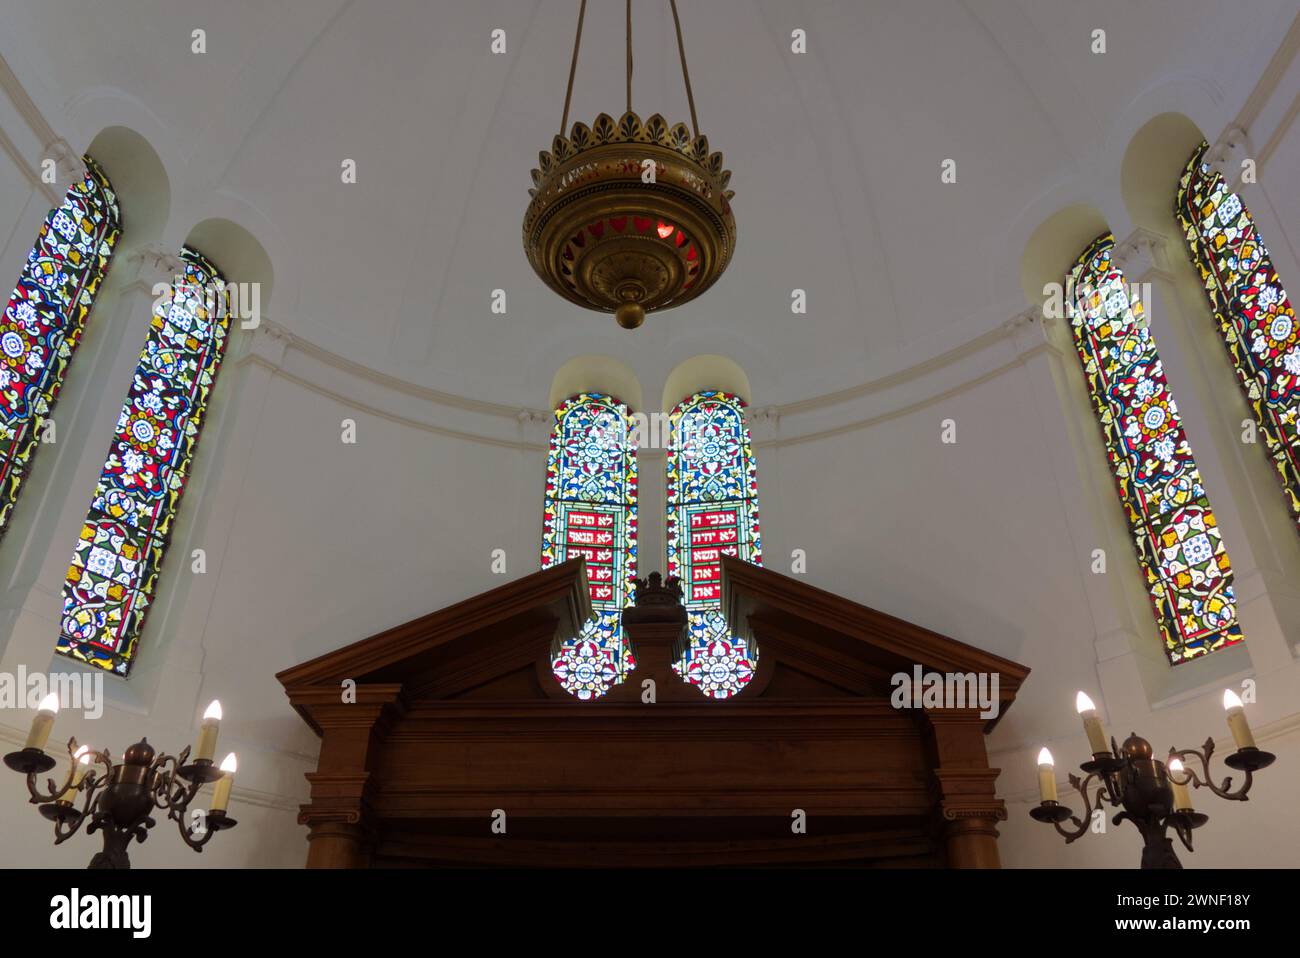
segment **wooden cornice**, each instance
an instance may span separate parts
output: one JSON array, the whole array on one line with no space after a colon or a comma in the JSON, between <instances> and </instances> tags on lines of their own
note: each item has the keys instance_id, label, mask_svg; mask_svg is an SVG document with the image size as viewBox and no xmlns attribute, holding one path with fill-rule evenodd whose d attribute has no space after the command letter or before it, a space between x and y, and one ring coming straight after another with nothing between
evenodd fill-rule
<instances>
[{"instance_id":1,"label":"wooden cornice","mask_svg":"<svg viewBox=\"0 0 1300 958\"><path fill-rule=\"evenodd\" d=\"M384 682L420 671L422 662L440 653L451 660L470 647L485 661L492 661L499 645L511 642L512 624L535 630L540 622L550 620L552 636L563 639L577 634L592 614L583 559L574 559L519 579L456 604L284 670L275 676L292 698L305 686L335 684L349 678L359 683Z\"/></svg>"},{"instance_id":2,"label":"wooden cornice","mask_svg":"<svg viewBox=\"0 0 1300 958\"><path fill-rule=\"evenodd\" d=\"M997 673L1003 711L1029 671L1022 666L767 570L724 559L723 599L733 630L759 644L759 675L733 699L709 700L672 673L672 661L685 624L683 610L651 577L622 623L638 659L631 679L593 702L570 698L549 673L549 643L576 635L592 611L583 563L576 560L529 576L279 673L290 703L321 737L321 752L299 820L309 827L309 867L362 867L368 864L581 864L890 863L997 867L996 823L1006 816L985 751L986 713L947 702L896 708L890 690L898 673ZM509 842L489 831L488 812L509 810ZM809 840L789 841L795 811L818 829ZM656 695L645 696L645 679L654 678Z\"/></svg>"},{"instance_id":3,"label":"wooden cornice","mask_svg":"<svg viewBox=\"0 0 1300 958\"><path fill-rule=\"evenodd\" d=\"M860 661L860 675L879 674L882 668L897 672L910 672L914 665L939 673L998 673L1001 717L1031 670L1026 666L820 589L799 580L725 555L722 560L722 605L733 633L748 640L755 639L755 624L779 621L787 638L793 631L799 633L798 643L809 646L832 647L841 660L846 656ZM790 641L782 641L781 654L794 659L798 656L789 649ZM843 661L838 669L847 676L852 672Z\"/></svg>"},{"instance_id":4,"label":"wooden cornice","mask_svg":"<svg viewBox=\"0 0 1300 958\"><path fill-rule=\"evenodd\" d=\"M488 844L471 837L402 833L382 838L379 851L386 861L435 867L458 866L556 867L557 863L618 869L657 867L719 867L823 865L832 864L852 865L939 864L932 841L923 829L898 826L862 834L806 835L793 842L789 836L761 839L695 840L685 846L675 842L585 842L535 840L517 837Z\"/></svg>"},{"instance_id":5,"label":"wooden cornice","mask_svg":"<svg viewBox=\"0 0 1300 958\"><path fill-rule=\"evenodd\" d=\"M575 707L558 707L550 700L523 702L483 702L460 699L414 702L404 714L404 721L387 737L390 742L439 740L467 735L481 741L520 741L560 739L645 742L660 741L772 742L776 736L798 732L805 740L862 742L866 737L916 739L915 725L909 714L893 708L886 698L835 698L809 701L756 699L743 706L726 701L712 701L697 695L696 700L646 706L638 701L593 708L593 703L577 703Z\"/></svg>"},{"instance_id":6,"label":"wooden cornice","mask_svg":"<svg viewBox=\"0 0 1300 958\"><path fill-rule=\"evenodd\" d=\"M400 683L358 685L345 696L341 685L294 686L286 690L291 704L319 736L327 729L355 729L370 730L378 727L382 730L395 716L405 714L407 706Z\"/></svg>"}]
</instances>

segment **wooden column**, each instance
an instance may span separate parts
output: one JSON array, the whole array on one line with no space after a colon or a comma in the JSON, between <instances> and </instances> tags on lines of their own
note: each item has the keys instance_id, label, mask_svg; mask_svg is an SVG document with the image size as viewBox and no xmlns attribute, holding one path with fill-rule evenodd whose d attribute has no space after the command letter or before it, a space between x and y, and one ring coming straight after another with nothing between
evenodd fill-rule
<instances>
[{"instance_id":1,"label":"wooden column","mask_svg":"<svg viewBox=\"0 0 1300 958\"><path fill-rule=\"evenodd\" d=\"M948 864L950 868L1001 868L1001 863L996 840L999 834L995 826L996 822L1007 817L1004 805L999 799L972 807L968 804L943 802L944 835ZM997 771L991 770L995 776Z\"/></svg>"},{"instance_id":2,"label":"wooden column","mask_svg":"<svg viewBox=\"0 0 1300 958\"><path fill-rule=\"evenodd\" d=\"M949 868L1000 868L996 823L1007 818L1005 803L996 796L994 783L1001 770L988 767L985 746L985 721L975 709L926 710L931 752L934 763L934 786L938 822L942 830Z\"/></svg>"},{"instance_id":3,"label":"wooden column","mask_svg":"<svg viewBox=\"0 0 1300 958\"><path fill-rule=\"evenodd\" d=\"M298 822L309 827L307 868L343 868L366 867L369 863L369 840L374 825L369 802L371 787L369 766L391 723L404 711L400 684L358 685L345 701L341 687L315 686L288 690L290 701L321 736L322 742L317 771L305 775L311 785L311 803L300 807Z\"/></svg>"},{"instance_id":4,"label":"wooden column","mask_svg":"<svg viewBox=\"0 0 1300 958\"><path fill-rule=\"evenodd\" d=\"M299 823L310 825L308 837L309 845L306 868L352 868L365 867L368 857L364 854L365 832L359 825L360 815L355 820L326 821L309 813L300 813Z\"/></svg>"}]
</instances>

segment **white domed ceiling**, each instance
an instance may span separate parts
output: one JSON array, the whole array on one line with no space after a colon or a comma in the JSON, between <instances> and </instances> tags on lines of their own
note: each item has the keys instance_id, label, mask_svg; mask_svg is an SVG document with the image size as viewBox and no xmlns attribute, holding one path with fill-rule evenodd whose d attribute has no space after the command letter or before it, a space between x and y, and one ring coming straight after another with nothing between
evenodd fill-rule
<instances>
[{"instance_id":1,"label":"white domed ceiling","mask_svg":"<svg viewBox=\"0 0 1300 958\"><path fill-rule=\"evenodd\" d=\"M710 293L629 333L607 316L578 310L548 291L529 269L519 238L531 167L558 129L578 0L331 0L117 1L7 5L1 50L50 122L74 115L87 138L96 132L93 106L106 92L135 101L172 179L172 235L183 237L214 191L238 198L263 222L277 281L268 316L309 341L390 376L473 398L540 407L555 369L576 354L605 352L632 365L651 393L675 363L697 352L730 355L746 367L762 405L800 400L854 386L942 352L1000 323L1025 305L1012 269L1011 226L1044 194L1089 171L1114 113L1163 78L1190 71L1201 77L1258 78L1260 62L1242 68L1291 5L1288 0L1074 3L1021 0L785 3L774 0L683 1L681 8L702 130L732 168L739 241L732 267ZM580 121L623 110L623 3L590 0L572 113ZM667 2L639 0L634 7L635 110L688 120ZM807 290L808 314L791 315L794 288ZM506 30L507 53L490 54L491 31ZM794 28L807 31L807 54L789 51ZM957 162L957 184L940 184L941 162ZM1091 31L1107 29L1107 53L1091 52ZM357 163L356 185L339 181L345 158ZM191 53L191 32L206 30L207 53ZM508 294L505 316L489 309L495 288Z\"/></svg>"}]
</instances>

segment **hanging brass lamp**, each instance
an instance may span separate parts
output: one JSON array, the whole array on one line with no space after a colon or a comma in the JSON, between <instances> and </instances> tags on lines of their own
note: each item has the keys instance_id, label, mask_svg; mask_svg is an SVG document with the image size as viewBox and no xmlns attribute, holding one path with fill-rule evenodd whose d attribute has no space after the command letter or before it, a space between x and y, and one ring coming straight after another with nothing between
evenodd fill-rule
<instances>
[{"instance_id":1,"label":"hanging brass lamp","mask_svg":"<svg viewBox=\"0 0 1300 958\"><path fill-rule=\"evenodd\" d=\"M631 109L631 0L627 0L627 110L618 121L602 112L590 127L578 121L565 136L586 6L581 2L560 132L532 172L533 188L523 224L523 244L532 267L556 293L583 307L615 314L620 326L630 329L640 326L646 313L679 305L707 290L727 268L736 243L736 227L731 208L730 171L724 170L722 153L710 152L707 138L700 135L675 0L670 1L692 123L669 125L658 112L644 121Z\"/></svg>"}]
</instances>

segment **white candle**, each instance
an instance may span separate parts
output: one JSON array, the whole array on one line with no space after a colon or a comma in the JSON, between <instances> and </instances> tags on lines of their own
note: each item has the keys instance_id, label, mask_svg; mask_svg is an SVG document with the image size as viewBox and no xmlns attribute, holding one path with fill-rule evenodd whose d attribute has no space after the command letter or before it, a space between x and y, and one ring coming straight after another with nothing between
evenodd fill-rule
<instances>
[{"instance_id":1,"label":"white candle","mask_svg":"<svg viewBox=\"0 0 1300 958\"><path fill-rule=\"evenodd\" d=\"M33 749L44 749L52 730L59 707L58 697L56 693L50 692L39 702L37 714L33 720L24 748Z\"/></svg>"},{"instance_id":2,"label":"white candle","mask_svg":"<svg viewBox=\"0 0 1300 958\"><path fill-rule=\"evenodd\" d=\"M1076 698L1076 708L1083 721L1085 730L1090 744L1090 748L1093 754L1110 754L1110 749L1107 743L1105 733L1092 701L1084 692L1078 691Z\"/></svg>"},{"instance_id":3,"label":"white candle","mask_svg":"<svg viewBox=\"0 0 1300 958\"><path fill-rule=\"evenodd\" d=\"M224 774L216 783L210 811L215 812L219 811L223 812L227 809L237 767L236 755L230 752L221 763L220 769Z\"/></svg>"},{"instance_id":4,"label":"white candle","mask_svg":"<svg viewBox=\"0 0 1300 958\"><path fill-rule=\"evenodd\" d=\"M1182 779L1185 774L1185 769L1180 759L1174 757L1168 764L1169 778L1173 793L1175 811L1189 811L1193 809L1188 786L1189 777L1181 782L1177 779Z\"/></svg>"},{"instance_id":5,"label":"white candle","mask_svg":"<svg viewBox=\"0 0 1300 958\"><path fill-rule=\"evenodd\" d=\"M1249 748L1255 748L1256 744L1251 730L1244 714L1244 707L1242 701L1231 689L1224 691L1223 703L1227 716L1228 725L1238 749Z\"/></svg>"},{"instance_id":6,"label":"white candle","mask_svg":"<svg viewBox=\"0 0 1300 958\"><path fill-rule=\"evenodd\" d=\"M1040 797L1043 802L1056 802L1058 797L1057 788L1054 775L1054 760L1049 750L1044 746L1038 756L1038 769L1040 792Z\"/></svg>"},{"instance_id":7,"label":"white candle","mask_svg":"<svg viewBox=\"0 0 1300 958\"><path fill-rule=\"evenodd\" d=\"M200 734L191 761L196 762L205 760L211 761L214 755L222 713L221 705L218 700L214 700L206 709L201 725Z\"/></svg>"},{"instance_id":8,"label":"white candle","mask_svg":"<svg viewBox=\"0 0 1300 958\"><path fill-rule=\"evenodd\" d=\"M58 800L70 804L75 801L75 796L92 760L91 748L87 745L82 745L74 752L73 773L71 783Z\"/></svg>"}]
</instances>

